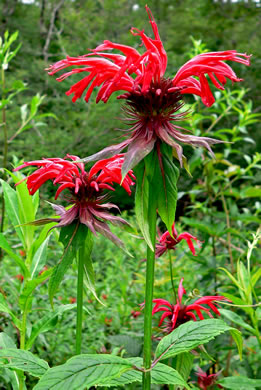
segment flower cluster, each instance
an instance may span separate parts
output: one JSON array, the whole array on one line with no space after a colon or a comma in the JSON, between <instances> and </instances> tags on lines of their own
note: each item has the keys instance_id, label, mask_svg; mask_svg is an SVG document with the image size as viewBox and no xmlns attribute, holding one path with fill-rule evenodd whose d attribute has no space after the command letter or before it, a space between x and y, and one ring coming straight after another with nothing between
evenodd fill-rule
<instances>
[{"instance_id":1,"label":"flower cluster","mask_svg":"<svg viewBox=\"0 0 261 390\"><path fill-rule=\"evenodd\" d=\"M187 143L193 146L205 146L212 154L211 144L220 143L221 141L205 137L199 137L184 133L184 129L176 124L186 116L186 112L181 110L184 104L182 98L184 94L192 94L200 96L204 104L209 107L213 104L215 100L209 85L210 80L217 89L223 90L228 78L233 82L242 81L225 61L231 61L250 66L250 56L232 50L199 54L185 64L179 69L174 78L167 78L165 74L167 63L167 55L159 35L158 28L150 9L146 6L154 38L148 37L142 30L132 27L131 34L140 38L145 50L142 54L132 47L105 40L88 54L77 57L68 57L52 65L48 69L49 74L52 75L71 66L71 70L61 75L57 80L62 81L73 74L84 73L84 77L70 88L66 95L73 94L73 103L85 93L85 101L88 101L95 87L99 87L96 102L103 101L105 104L113 93L123 91L117 98L125 100L126 121L132 126L129 130L130 138L118 144L108 147L92 156L88 157L88 161L111 156L118 153L129 145L122 171L125 173L152 151L156 142L166 143L175 149L181 165L183 149L180 143ZM109 50L118 50L121 54L106 52Z\"/></svg>"},{"instance_id":2,"label":"flower cluster","mask_svg":"<svg viewBox=\"0 0 261 390\"><path fill-rule=\"evenodd\" d=\"M59 186L55 195L56 200L64 190L69 189L69 196L65 197L70 207L68 209L60 205L51 204L60 218L54 219L49 218L47 222L54 221L59 223L54 227L60 227L68 225L77 220L88 227L95 235L97 231L117 244L122 243L111 231L105 220L115 224L127 224L125 220L108 212L108 210L114 208L119 209L115 204L105 202L108 196L104 190L114 191L113 183L121 184L128 194L131 195L131 188L134 184L135 177L130 170L122 181L121 169L123 162L123 154L105 160L101 160L94 164L90 171L86 171L83 163L79 162L79 157L70 155L67 155L65 159L57 158L51 158L27 162L16 168L15 171L31 166L35 166L39 168L27 177L22 180L27 180L27 186L30 194L33 195L46 181L51 180L53 184Z\"/></svg>"},{"instance_id":3,"label":"flower cluster","mask_svg":"<svg viewBox=\"0 0 261 390\"><path fill-rule=\"evenodd\" d=\"M175 250L177 245L180 241L184 240L186 241L188 245L190 250L195 257L197 255L196 254L194 246L192 240L196 241L197 244L200 248L201 241L200 241L194 236L187 232L181 233L179 236L175 227L175 221L172 226L172 237L168 231L161 235L157 238L159 242L160 243L156 243L156 257L161 257L166 251L171 250Z\"/></svg>"},{"instance_id":4,"label":"flower cluster","mask_svg":"<svg viewBox=\"0 0 261 390\"><path fill-rule=\"evenodd\" d=\"M163 329L164 332L169 333L182 324L188 321L192 320L197 321L196 314L200 320L204 319L202 312L205 312L208 316L212 318L211 310L220 317L220 313L216 307L218 305L215 301L230 301L223 296L205 296L198 299L194 302L188 305L182 303L182 299L184 294L186 294L186 291L183 286L183 282L184 278L182 278L179 284L178 291L178 298L175 305L172 304L166 300L162 299L154 299L153 302L155 305L152 311L152 315L162 311L163 313L159 322L159 327L164 323L165 327ZM203 305L209 306L207 307L201 305Z\"/></svg>"}]
</instances>

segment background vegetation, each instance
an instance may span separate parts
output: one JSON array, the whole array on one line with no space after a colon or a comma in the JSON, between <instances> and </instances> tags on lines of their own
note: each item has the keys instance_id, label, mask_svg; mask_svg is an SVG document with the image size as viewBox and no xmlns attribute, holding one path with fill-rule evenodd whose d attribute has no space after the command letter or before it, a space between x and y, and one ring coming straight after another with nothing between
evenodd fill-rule
<instances>
[{"instance_id":1,"label":"background vegetation","mask_svg":"<svg viewBox=\"0 0 261 390\"><path fill-rule=\"evenodd\" d=\"M242 330L244 338L244 354L242 363L232 342L226 334L209 344L204 355L196 354L190 380L196 382L195 373L199 365L205 370L216 371L223 369L222 376L242 375L251 378L261 378L259 367L260 357L258 321L261 315L260 298L260 217L261 173L260 139L261 85L260 75L261 5L259 1L251 1L171 0L151 1L149 5L158 23L161 37L168 54L168 75L173 76L179 67L192 56L204 50L214 51L232 49L253 54L251 68L233 63L233 68L245 82L232 86L224 93L216 93L217 102L207 110L199 100L186 97L186 102L194 114L184 125L198 135L207 135L233 143L215 146L216 160L200 149L184 148L192 177L183 168L179 182L179 197L176 220L178 232L188 231L204 242L194 258L184 244L180 244L172 255L175 263L175 285L183 276L187 293L204 295L223 294L230 298L235 306L221 308L223 319ZM0 27L1 37L7 29L11 34L18 30L20 34L13 44L13 49L21 42L22 46L5 71L7 86L1 88L2 100L16 91L5 106L8 140L22 127L22 131L9 144L8 169L20 159L31 160L54 156L61 157L68 153L84 157L117 140L121 133L114 129L125 126L120 122L119 101L113 98L109 103L96 105L93 96L88 106L83 100L73 104L65 94L71 84L71 80L58 83L43 70L49 65L67 55L83 55L106 39L133 46L139 50L139 41L128 32L132 26L150 31L145 8L146 1L104 0L51 1L43 0L29 4L15 0L3 0L0 5L1 22ZM98 237L92 257L95 265L97 294L106 306L101 305L87 291L83 352L110 352L127 356L141 355L143 316L133 317L132 312L138 310L144 296L145 244L139 237L133 212L133 197L127 197L119 189L114 200L126 213L134 228L133 234L123 233L126 245L133 255L132 259L117 251L110 242ZM73 342L75 310L73 306L76 288L76 269L71 269L55 299L55 305L72 304L70 311L55 317L45 332L39 335L31 350L52 365L61 364L73 354ZM14 313L19 314L18 298L24 286L18 276L20 272L11 255L5 253L0 268L1 293ZM155 298L173 300L168 270L168 256L158 259L156 268ZM35 290L29 324L33 325L39 316L50 311L46 283ZM23 259L26 254L8 215L5 221L4 234L15 254ZM58 243L58 233L52 233L46 257L47 268L54 266L63 251ZM19 344L19 335L8 313L1 313L0 328ZM37 217L50 216L50 209L42 200L53 199L52 190L46 186L46 193L42 193ZM4 369L0 375L0 388L11 388L12 379ZM38 108L26 129L22 124L34 107ZM161 333L154 318L154 336L156 340ZM39 237L41 228L34 231L35 239ZM4 133L0 131L0 141L2 149ZM28 389L32 388L33 380L28 379ZM166 230L158 220L161 231ZM2 169L2 178L8 179ZM14 184L9 176L8 183ZM3 167L3 155L0 161Z\"/></svg>"}]
</instances>

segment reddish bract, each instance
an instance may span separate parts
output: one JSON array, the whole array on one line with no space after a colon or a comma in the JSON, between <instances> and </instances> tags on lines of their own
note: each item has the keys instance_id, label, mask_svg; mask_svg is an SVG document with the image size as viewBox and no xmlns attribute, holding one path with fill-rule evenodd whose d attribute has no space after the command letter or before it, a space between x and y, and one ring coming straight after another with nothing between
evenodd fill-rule
<instances>
[{"instance_id":1,"label":"reddish bract","mask_svg":"<svg viewBox=\"0 0 261 390\"><path fill-rule=\"evenodd\" d=\"M217 381L217 377L220 375L221 371L218 372L213 374L209 374L209 375L200 368L197 369L199 370L195 373L198 377L198 383L199 387L203 390L207 390L211 388L216 382ZM222 389L223 387L220 385L216 385L219 386L217 387Z\"/></svg>"}]
</instances>

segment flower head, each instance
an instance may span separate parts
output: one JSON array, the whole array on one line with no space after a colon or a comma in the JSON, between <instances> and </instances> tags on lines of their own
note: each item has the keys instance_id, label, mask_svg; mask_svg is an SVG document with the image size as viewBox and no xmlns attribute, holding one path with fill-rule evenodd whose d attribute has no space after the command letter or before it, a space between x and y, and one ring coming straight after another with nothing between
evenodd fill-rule
<instances>
[{"instance_id":1,"label":"flower head","mask_svg":"<svg viewBox=\"0 0 261 390\"><path fill-rule=\"evenodd\" d=\"M186 241L188 245L190 250L194 256L196 256L195 249L192 240L195 240L199 247L200 247L201 242L194 236L187 232L182 233L179 236L175 227L175 221L172 226L172 230L173 238L167 230L165 233L158 237L158 239L159 243L156 243L156 257L161 257L166 251L171 250L175 250L177 245L180 241L184 240Z\"/></svg>"},{"instance_id":2,"label":"flower head","mask_svg":"<svg viewBox=\"0 0 261 390\"><path fill-rule=\"evenodd\" d=\"M198 377L198 383L199 387L203 390L207 390L211 388L215 383L217 381L217 377L220 375L221 371L218 372L213 374L209 374L209 375L200 368L197 369L199 370L195 373ZM216 385L220 388L224 388L220 385Z\"/></svg>"},{"instance_id":3,"label":"flower head","mask_svg":"<svg viewBox=\"0 0 261 390\"><path fill-rule=\"evenodd\" d=\"M182 299L184 294L186 294L186 291L183 286L183 282L184 278L182 278L179 284L178 291L178 298L175 305L172 304L166 300L162 299L154 299L153 302L155 305L152 311L152 315L153 315L159 312L163 312L159 324L160 327L164 322L165 325L164 332L169 333L182 324L188 321L192 320L197 321L197 316L201 320L205 319L202 312L205 312L208 316L212 318L211 310L220 317L220 313L216 307L218 305L215 301L230 301L223 296L205 296L198 299L194 302L188 305L182 303Z\"/></svg>"},{"instance_id":4,"label":"flower head","mask_svg":"<svg viewBox=\"0 0 261 390\"><path fill-rule=\"evenodd\" d=\"M139 162L153 149L156 142L166 143L175 149L181 165L182 165L182 143L206 147L212 154L211 144L220 143L221 141L205 137L199 137L184 133L178 122L186 116L186 112L180 110L184 104L182 98L184 94L192 94L200 96L204 104L209 107L213 104L215 100L209 85L210 80L217 89L223 90L228 78L233 82L242 81L225 61L238 62L245 65L250 65L249 55L238 53L234 50L204 53L196 56L181 67L173 78L167 78L165 74L167 63L167 55L160 37L157 25L149 8L145 6L147 11L154 37L150 38L141 30L133 27L130 31L132 35L140 38L145 50L142 54L132 47L105 40L88 54L77 57L68 57L48 67L49 74L53 75L62 70L72 67L72 69L58 77L59 82L74 74L83 73L84 77L72 86L65 94L73 96L72 101L74 102L84 94L87 103L95 87L99 88L96 100L97 104L101 99L105 104L114 92L121 92L116 98L126 100L125 111L127 115L127 121L131 126L129 139L117 145L113 145L92 156L88 157L88 161L108 157L119 152L129 145L123 168L125 173ZM122 54L111 53L107 50L116 50Z\"/></svg>"},{"instance_id":5,"label":"flower head","mask_svg":"<svg viewBox=\"0 0 261 390\"><path fill-rule=\"evenodd\" d=\"M60 205L51 205L60 217L59 219L45 219L44 221L48 222L53 221L58 223L55 227L60 227L68 225L77 220L88 227L95 234L98 232L109 238L116 244L123 244L111 231L105 220L115 224L126 224L127 222L120 217L111 214L107 211L112 208L119 209L116 205L107 202L105 203L107 196L104 190L114 191L113 183L121 184L128 194L131 195L131 187L134 183L135 176L130 170L122 181L121 169L123 162L123 154L105 160L101 160L94 164L88 173L86 170L83 163L77 162L80 158L76 156L67 155L65 159L57 158L51 158L27 162L16 168L15 171L30 166L35 166L39 168L23 180L27 180L27 186L30 194L33 195L46 181L51 180L53 184L59 186L55 195L56 200L64 190L69 190L69 195L66 199L71 207L67 209Z\"/></svg>"}]
</instances>

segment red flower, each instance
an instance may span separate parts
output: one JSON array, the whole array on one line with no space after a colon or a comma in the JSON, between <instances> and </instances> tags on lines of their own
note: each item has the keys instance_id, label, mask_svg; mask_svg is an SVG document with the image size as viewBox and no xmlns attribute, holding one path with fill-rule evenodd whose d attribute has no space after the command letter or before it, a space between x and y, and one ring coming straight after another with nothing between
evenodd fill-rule
<instances>
[{"instance_id":1,"label":"red flower","mask_svg":"<svg viewBox=\"0 0 261 390\"><path fill-rule=\"evenodd\" d=\"M76 301L77 301L75 297L69 297L69 302L72 304L76 303Z\"/></svg>"},{"instance_id":2,"label":"red flower","mask_svg":"<svg viewBox=\"0 0 261 390\"><path fill-rule=\"evenodd\" d=\"M189 233L185 232L179 235L178 234L176 229L175 228L175 221L172 226L172 232L173 236L172 238L170 234L167 230L165 233L158 237L159 245L157 242L156 247L156 256L157 258L161 256L168 250L175 250L177 245L180 241L184 240L186 241L188 245L190 250L194 256L196 256L195 249L192 240L195 240L199 247L200 247L201 242L194 236Z\"/></svg>"},{"instance_id":3,"label":"red flower","mask_svg":"<svg viewBox=\"0 0 261 390\"><path fill-rule=\"evenodd\" d=\"M157 25L149 8L145 6L155 38L149 38L142 30L131 28L132 35L140 37L145 50L142 55L134 48L106 40L88 54L77 57L68 57L52 65L48 69L50 76L69 67L74 67L56 79L61 81L74 74L83 73L87 75L71 87L66 93L68 95L73 94L73 103L85 93L85 101L88 101L95 87L99 88L96 100L97 104L101 99L105 104L114 92L124 91L123 94L118 95L118 99L125 99L126 103L127 122L132 125L130 129L130 138L120 144L108 147L85 160L88 161L111 156L119 152L129 145L123 168L124 173L131 169L153 149L157 140L168 144L176 149L177 155L182 166L182 147L179 143L188 143L194 146L205 146L212 154L211 144L220 143L221 141L205 137L199 137L183 133L177 123L187 115L183 111L179 111L184 104L181 97L185 94L194 94L200 96L205 106L211 106L215 100L209 85L210 80L216 88L223 90L228 78L233 82L242 81L224 61L232 61L250 65L249 55L238 53L234 50L199 54L181 67L173 79L166 77L167 55L160 38ZM107 53L111 49L117 50L123 54Z\"/></svg>"},{"instance_id":4,"label":"red flower","mask_svg":"<svg viewBox=\"0 0 261 390\"><path fill-rule=\"evenodd\" d=\"M84 164L76 162L80 157L67 155L66 159L52 158L28 162L26 162L13 171L16 171L29 166L38 166L37 170L23 180L27 180L27 186L30 194L33 195L47 180L51 180L54 185L59 185L55 196L55 200L67 188L71 195L66 199L72 207L67 209L60 205L51 205L60 217L59 219L54 219L50 218L42 220L43 223L58 222L55 227L60 227L68 225L77 220L81 223L86 225L95 235L98 232L109 238L117 245L122 246L122 242L111 232L109 227L105 221L109 221L114 224L127 224L125 220L108 212L109 209L118 207L111 203L104 203L107 196L103 190L109 190L114 191L113 184L116 183L121 184L128 194L131 194L131 187L135 178L131 170L122 181L121 169L123 162L123 154L105 160L101 160L94 164L89 172L85 171Z\"/></svg>"},{"instance_id":5,"label":"red flower","mask_svg":"<svg viewBox=\"0 0 261 390\"><path fill-rule=\"evenodd\" d=\"M220 375L221 371L218 372L213 374L208 375L208 374L204 372L201 368L198 368L198 372L196 374L198 377L198 383L199 387L203 390L207 390L213 386L217 380L217 377ZM222 389L223 388L221 385L217 385L218 387Z\"/></svg>"},{"instance_id":6,"label":"red flower","mask_svg":"<svg viewBox=\"0 0 261 390\"><path fill-rule=\"evenodd\" d=\"M182 296L187 293L182 285L184 278L182 278L179 285L178 292L178 298L176 304L174 305L163 299L154 299L152 303L156 303L152 311L152 315L159 312L163 312L159 324L160 327L164 321L166 326L163 330L164 332L169 333L171 332L180 325L192 319L197 322L197 315L200 320L204 319L202 311L212 318L211 310L220 317L220 313L215 305L218 305L215 301L230 301L223 296L208 296L202 297L198 299L194 302L189 305L182 304ZM207 308L201 305L209 306ZM196 315L192 312L195 311Z\"/></svg>"},{"instance_id":7,"label":"red flower","mask_svg":"<svg viewBox=\"0 0 261 390\"><path fill-rule=\"evenodd\" d=\"M131 312L131 316L134 318L135 318L139 317L142 313L140 311L136 311L132 310Z\"/></svg>"},{"instance_id":8,"label":"red flower","mask_svg":"<svg viewBox=\"0 0 261 390\"><path fill-rule=\"evenodd\" d=\"M21 274L16 274L18 275L13 276L22 283L24 279L24 276Z\"/></svg>"}]
</instances>

